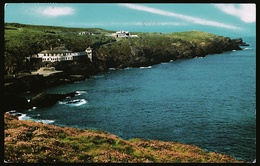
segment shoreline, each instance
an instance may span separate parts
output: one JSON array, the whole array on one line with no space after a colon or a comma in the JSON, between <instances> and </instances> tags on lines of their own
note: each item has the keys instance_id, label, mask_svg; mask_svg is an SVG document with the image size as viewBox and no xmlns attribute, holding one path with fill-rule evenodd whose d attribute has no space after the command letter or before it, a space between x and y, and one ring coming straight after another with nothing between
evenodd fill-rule
<instances>
[{"instance_id":1,"label":"shoreline","mask_svg":"<svg viewBox=\"0 0 260 166\"><path fill-rule=\"evenodd\" d=\"M109 67L108 71L111 70L116 70L118 69L110 68ZM139 67L140 69L143 68L148 68L146 67ZM257 161L253 161L253 163L255 162ZM105 72L107 72L106 70ZM244 162L246 162L245 160ZM163 62L162 61L162 63L163 63ZM149 66L148 67L149 69ZM151 65L151 67L152 67L152 66ZM251 162L250 161L250 163L251 163Z\"/></svg>"},{"instance_id":2,"label":"shoreline","mask_svg":"<svg viewBox=\"0 0 260 166\"><path fill-rule=\"evenodd\" d=\"M99 74L103 72L108 72L112 70L121 70L133 68L146 69L152 68L152 66L164 63L169 63L174 61L181 60L201 58L208 56L214 56L214 54L208 54L204 56L198 56L191 58L182 58L174 60L170 60L166 62L162 61L158 63L141 66L137 66L131 67L132 66L127 66L123 68L116 68L105 66L101 67L101 70L86 74L82 75L77 73L73 74L73 73L68 74L61 70L56 70L53 66L52 69L51 74L46 73L42 71L44 69L39 69L43 74L35 74L36 72L29 74L23 74L15 78L11 78L11 80L15 80L11 83L4 83L4 97L8 101L4 103L4 112L10 111L9 105L17 105L17 107L13 107L12 110L18 109L18 111L32 108L34 106L29 106L30 103L25 101L23 96L25 95L36 94L36 96L40 94L47 89L50 88L66 84L72 84L79 81L83 81L91 77L95 77L98 73ZM25 86L21 86L21 84L25 84ZM21 105L21 100L24 100L22 103ZM13 104L10 103L17 103ZM234 50L229 50L232 51Z\"/></svg>"}]
</instances>

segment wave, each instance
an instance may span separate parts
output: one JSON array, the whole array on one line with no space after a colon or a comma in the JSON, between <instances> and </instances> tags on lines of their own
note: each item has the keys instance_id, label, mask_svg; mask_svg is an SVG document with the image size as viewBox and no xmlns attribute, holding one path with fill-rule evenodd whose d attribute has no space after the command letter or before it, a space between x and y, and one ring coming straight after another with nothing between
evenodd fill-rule
<instances>
[{"instance_id":1,"label":"wave","mask_svg":"<svg viewBox=\"0 0 260 166\"><path fill-rule=\"evenodd\" d=\"M17 110L12 110L5 113L9 114L14 115L18 117L19 120L28 119L29 119L28 115L27 117L26 114L21 113L16 111Z\"/></svg>"},{"instance_id":2,"label":"wave","mask_svg":"<svg viewBox=\"0 0 260 166\"><path fill-rule=\"evenodd\" d=\"M253 48L243 48L243 50L246 50L251 49Z\"/></svg>"},{"instance_id":3,"label":"wave","mask_svg":"<svg viewBox=\"0 0 260 166\"><path fill-rule=\"evenodd\" d=\"M140 67L140 69L147 69L152 68L152 66L149 66L145 67Z\"/></svg>"},{"instance_id":4,"label":"wave","mask_svg":"<svg viewBox=\"0 0 260 166\"><path fill-rule=\"evenodd\" d=\"M16 113L16 111L14 110L9 111L5 112L11 114Z\"/></svg>"},{"instance_id":5,"label":"wave","mask_svg":"<svg viewBox=\"0 0 260 166\"><path fill-rule=\"evenodd\" d=\"M196 56L196 57L193 58L195 59L200 59L205 57Z\"/></svg>"},{"instance_id":6,"label":"wave","mask_svg":"<svg viewBox=\"0 0 260 166\"><path fill-rule=\"evenodd\" d=\"M105 76L103 75L95 75L97 76L92 76L92 78L103 78Z\"/></svg>"},{"instance_id":7,"label":"wave","mask_svg":"<svg viewBox=\"0 0 260 166\"><path fill-rule=\"evenodd\" d=\"M56 121L52 120L39 120L33 119L33 121L38 122L39 122L47 124L54 123Z\"/></svg>"},{"instance_id":8,"label":"wave","mask_svg":"<svg viewBox=\"0 0 260 166\"><path fill-rule=\"evenodd\" d=\"M59 101L59 104L63 104L73 106L80 106L87 103L88 102L84 99L73 99L75 100L65 101Z\"/></svg>"},{"instance_id":9,"label":"wave","mask_svg":"<svg viewBox=\"0 0 260 166\"><path fill-rule=\"evenodd\" d=\"M32 118L30 117L25 114L20 114L22 115L18 116L18 119L21 120L28 120Z\"/></svg>"},{"instance_id":10,"label":"wave","mask_svg":"<svg viewBox=\"0 0 260 166\"><path fill-rule=\"evenodd\" d=\"M109 68L109 70L116 70L116 68Z\"/></svg>"},{"instance_id":11,"label":"wave","mask_svg":"<svg viewBox=\"0 0 260 166\"><path fill-rule=\"evenodd\" d=\"M36 119L32 118L29 116L26 115L28 114L20 114L22 115L18 116L18 119L21 120L31 120L35 122L40 122L46 124L54 123L55 121L54 120L40 119Z\"/></svg>"},{"instance_id":12,"label":"wave","mask_svg":"<svg viewBox=\"0 0 260 166\"><path fill-rule=\"evenodd\" d=\"M81 94L86 94L88 92L84 91L76 91L76 96L83 95Z\"/></svg>"},{"instance_id":13,"label":"wave","mask_svg":"<svg viewBox=\"0 0 260 166\"><path fill-rule=\"evenodd\" d=\"M26 114L18 112L17 112L14 110L10 111L7 112L7 113L17 116L18 120L31 120L37 122L39 122L47 124L53 123L55 122L54 120L40 119L35 119L31 117ZM39 115L40 114L36 115L39 116Z\"/></svg>"}]
</instances>

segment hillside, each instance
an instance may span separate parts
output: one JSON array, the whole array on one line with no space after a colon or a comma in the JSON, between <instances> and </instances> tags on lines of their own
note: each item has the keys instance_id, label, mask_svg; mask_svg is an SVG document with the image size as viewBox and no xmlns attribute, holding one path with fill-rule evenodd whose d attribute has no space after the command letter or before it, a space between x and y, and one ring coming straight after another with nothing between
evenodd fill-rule
<instances>
[{"instance_id":1,"label":"hillside","mask_svg":"<svg viewBox=\"0 0 260 166\"><path fill-rule=\"evenodd\" d=\"M97 68L101 65L105 70L111 67L116 68L133 67L146 66L155 64L166 61L174 60L182 58L190 58L198 56L204 56L208 54L219 53L235 49L237 50L241 48L236 43L229 38L204 32L196 31L180 32L164 34L160 33L151 33L137 32L132 34L138 34L138 38L118 38L116 41L115 38L108 35L116 31L110 31L98 28L73 28L49 26L43 26L29 25L14 23L5 23L4 37L5 39L5 45L4 60L5 58L4 71L4 75L17 74L22 71L28 71L37 70L38 68L29 63L24 61L26 57L39 53L40 51L60 46L64 46L72 51L82 51L90 46L95 50L93 55L96 60L101 60L103 64L102 66L99 62L95 68ZM80 32L85 32L88 34L80 35Z\"/></svg>"},{"instance_id":2,"label":"hillside","mask_svg":"<svg viewBox=\"0 0 260 166\"><path fill-rule=\"evenodd\" d=\"M66 127L60 127L52 125L44 124L37 122L22 120L18 120L15 116L8 114L4 114L4 159L6 162L17 163L236 163L241 162L229 156L213 152L207 152L193 145L187 145L175 142L166 142L155 140L146 140L138 138L128 140L124 140L116 136L103 131L95 130L85 130Z\"/></svg>"},{"instance_id":3,"label":"hillside","mask_svg":"<svg viewBox=\"0 0 260 166\"><path fill-rule=\"evenodd\" d=\"M4 60L5 58L4 69L4 74L16 74L24 70L30 70L34 69L32 65L24 61L26 57L31 56L40 52L40 51L52 48L52 47L65 46L70 50L75 51L80 51L84 50L89 46L95 47L96 46L103 42L112 39L104 35L112 32L98 28L70 28L50 26L43 26L29 25L14 23L5 23L4 37L5 43ZM86 32L93 33L98 35L79 35L80 32Z\"/></svg>"}]
</instances>

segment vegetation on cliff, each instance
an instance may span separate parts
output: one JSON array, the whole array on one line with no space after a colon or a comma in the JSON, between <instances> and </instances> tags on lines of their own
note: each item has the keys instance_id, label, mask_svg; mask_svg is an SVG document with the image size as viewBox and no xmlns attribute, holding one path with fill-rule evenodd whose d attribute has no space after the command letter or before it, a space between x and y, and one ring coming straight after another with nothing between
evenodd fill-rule
<instances>
[{"instance_id":1,"label":"vegetation on cliff","mask_svg":"<svg viewBox=\"0 0 260 166\"><path fill-rule=\"evenodd\" d=\"M150 163L148 162L156 163L236 163L241 162L230 156L225 155L213 152L207 152L193 145L187 145L175 142L166 142L155 140L146 140L138 138L128 140L124 140L116 136L103 131L95 130L85 130L66 127L60 127L31 121L19 120L15 116L8 114L4 114L4 159L6 162L19 163L38 163L42 162L47 163L107 163L122 163Z\"/></svg>"},{"instance_id":2,"label":"vegetation on cliff","mask_svg":"<svg viewBox=\"0 0 260 166\"><path fill-rule=\"evenodd\" d=\"M219 36L212 34L204 32L198 31L190 31L186 32L182 32L165 34L157 33L137 33L140 38L123 38L117 42L100 46L96 51L96 56L105 61L108 67L117 68L133 67L148 66L156 64L163 62L167 62L171 60L175 60L185 58L203 57L208 54L219 53L235 49L240 49L230 38Z\"/></svg>"},{"instance_id":3,"label":"vegetation on cliff","mask_svg":"<svg viewBox=\"0 0 260 166\"><path fill-rule=\"evenodd\" d=\"M32 68L32 66L24 61L26 56L28 57L38 53L44 50L60 46L66 46L69 50L76 51L81 51L85 50L89 46L96 46L112 38L105 36L106 33L112 33L109 31L97 28L69 28L50 26L42 26L30 25L14 23L5 23L4 38L5 42L4 61L5 59L4 68L5 74L12 74L17 73L21 71L26 70L30 71ZM86 31L97 34L99 35L80 35L78 34L83 31Z\"/></svg>"},{"instance_id":4,"label":"vegetation on cliff","mask_svg":"<svg viewBox=\"0 0 260 166\"><path fill-rule=\"evenodd\" d=\"M117 68L146 66L156 64L161 62L183 58L190 58L198 56L203 56L214 53L219 53L235 49L241 49L238 45L228 37L219 36L209 33L197 31L179 32L165 34L159 33L149 33L139 32L133 33L139 36L135 38L120 38L116 39L108 35L114 32L98 28L70 28L50 26L43 26L29 25L14 23L5 23L4 38L5 38L4 67L4 74L16 74L22 71L27 70L27 71L36 70L30 63L24 61L26 56L28 57L38 53L41 51L59 46L64 46L73 51L83 51L89 46L93 48L94 54L93 52L94 60L92 66L86 66L84 72L88 72L89 68L96 69L100 67L107 69L111 67ZM88 32L85 34L80 36L80 32ZM58 67L65 66L54 63L54 66L59 65ZM75 68L77 65L70 66L70 69Z\"/></svg>"}]
</instances>

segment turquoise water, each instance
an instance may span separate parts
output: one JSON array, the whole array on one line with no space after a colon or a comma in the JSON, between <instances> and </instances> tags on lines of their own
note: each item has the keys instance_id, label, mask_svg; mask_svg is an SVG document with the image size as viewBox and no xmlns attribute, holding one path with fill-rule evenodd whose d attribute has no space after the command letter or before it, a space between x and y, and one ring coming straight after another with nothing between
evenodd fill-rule
<instances>
[{"instance_id":1,"label":"turquoise water","mask_svg":"<svg viewBox=\"0 0 260 166\"><path fill-rule=\"evenodd\" d=\"M104 130L119 136L124 139L130 139L136 137L148 139L155 139L167 141L175 141L184 143L197 145L207 151L212 151L230 155L242 160L253 161L256 157L256 55L255 38L244 38L244 41L250 44L250 46L241 51L232 51L221 54L209 55L204 58L200 58L180 60L156 65L145 68L132 68L121 70L110 70L109 72L101 73L87 80L68 85L64 85L46 90L48 93L62 93L78 91L79 95L73 98L66 99L49 108L40 109L36 108L25 112L26 117L36 120L63 126L69 126L81 128L88 128Z\"/></svg>"}]
</instances>

